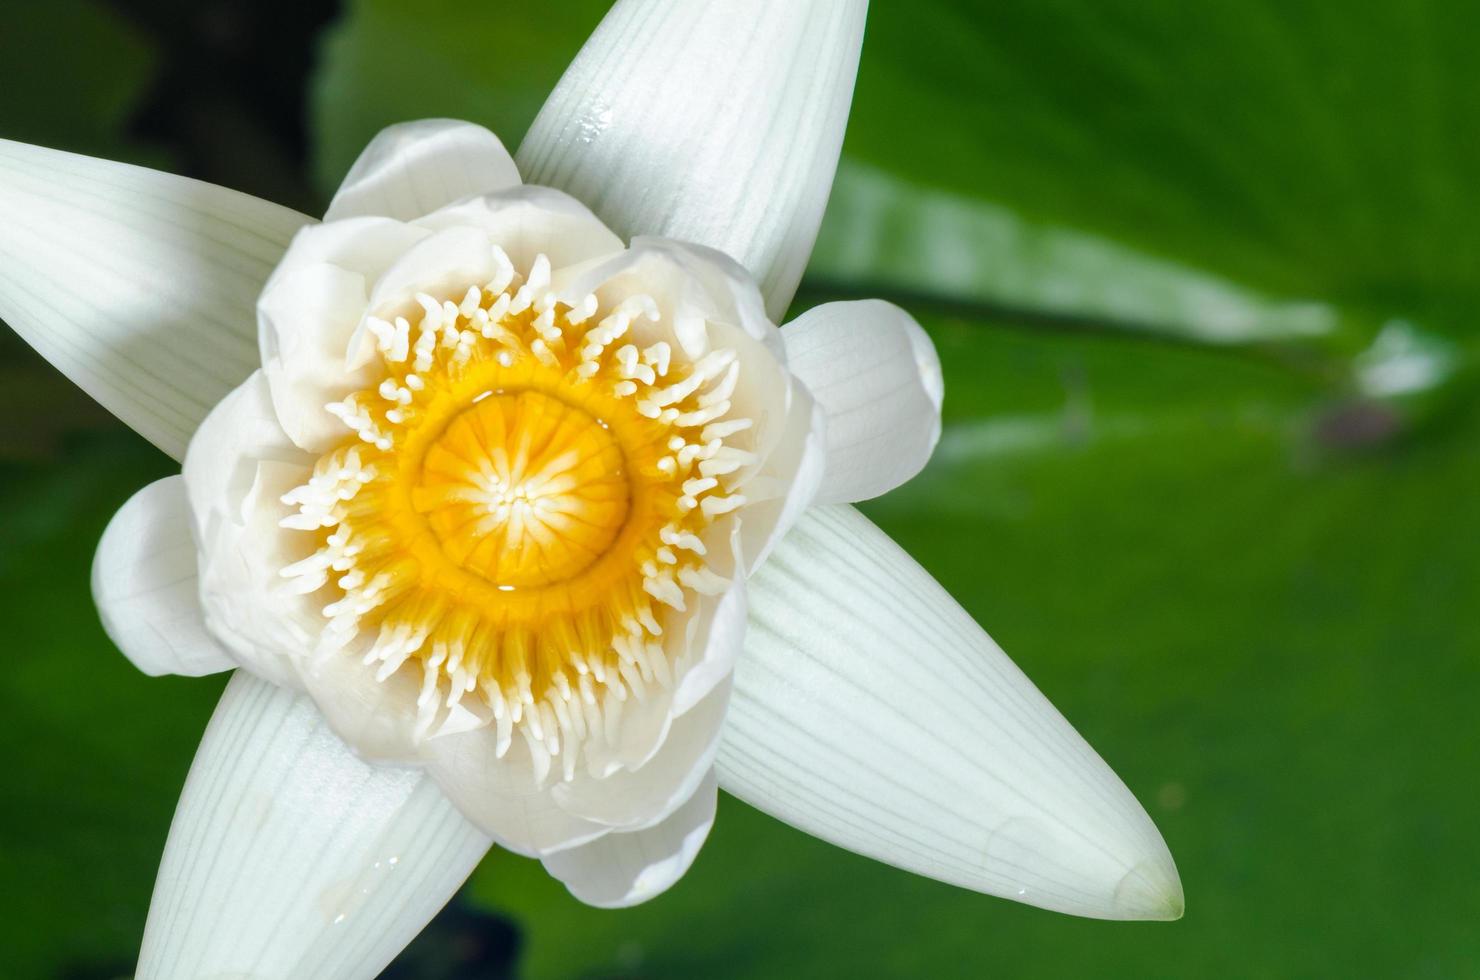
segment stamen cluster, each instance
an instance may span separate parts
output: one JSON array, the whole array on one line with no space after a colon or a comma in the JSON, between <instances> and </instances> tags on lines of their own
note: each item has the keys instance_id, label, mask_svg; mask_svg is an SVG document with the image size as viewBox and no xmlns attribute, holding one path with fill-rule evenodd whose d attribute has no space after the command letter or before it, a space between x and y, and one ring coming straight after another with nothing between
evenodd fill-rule
<instances>
[{"instance_id":1,"label":"stamen cluster","mask_svg":"<svg viewBox=\"0 0 1480 980\"><path fill-rule=\"evenodd\" d=\"M550 263L542 254L522 277L504 252L495 248L495 277L456 296L416 293L414 306L367 318L365 339L379 378L372 386L326 407L346 425L346 442L319 459L309 480L282 498L293 510L282 526L318 536L314 554L282 570L289 589L325 598L319 656L359 656L383 680L418 667L417 737L494 724L501 758L518 732L528 744L542 779L554 760L565 779L573 778L580 750L616 740L625 704L671 686L686 667L683 644L664 643L698 595L716 595L730 585L716 522L745 503L742 486L756 459L750 448L752 421L732 411L741 367L736 351L720 347L686 359L663 329L660 308L649 295L629 295L607 309L594 293L571 306L552 291Z\"/></svg>"}]
</instances>

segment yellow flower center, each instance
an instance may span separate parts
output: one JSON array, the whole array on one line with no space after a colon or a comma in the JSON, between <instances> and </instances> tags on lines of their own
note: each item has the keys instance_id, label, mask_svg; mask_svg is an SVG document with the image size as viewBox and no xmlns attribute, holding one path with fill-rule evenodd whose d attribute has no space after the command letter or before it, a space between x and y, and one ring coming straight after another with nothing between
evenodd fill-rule
<instances>
[{"instance_id":1,"label":"yellow flower center","mask_svg":"<svg viewBox=\"0 0 1480 980\"><path fill-rule=\"evenodd\" d=\"M674 682L683 645L667 643L665 628L698 594L717 595L729 582L710 568L710 526L746 501L738 491L755 457L747 448L751 421L731 415L740 366L733 350L714 350L691 362L675 357L652 300L637 295L606 311L593 295L575 309L548 292L548 264L541 257L522 284L505 259L502 276L453 300L418 294L419 315L368 319L382 377L375 386L328 406L348 427L346 442L318 460L312 479L283 498L295 510L283 525L316 536L317 550L282 573L300 593L325 593L325 655L359 655L385 680L411 661L421 666L418 723L423 734L497 724L501 754L518 730L540 762L561 755L567 779L574 771L577 746L608 740L625 701Z\"/></svg>"},{"instance_id":2,"label":"yellow flower center","mask_svg":"<svg viewBox=\"0 0 1480 980\"><path fill-rule=\"evenodd\" d=\"M425 517L448 559L501 588L544 586L572 579L606 553L626 522L631 496L623 453L609 429L586 411L540 391L492 392L463 411L428 448L410 496L414 509Z\"/></svg>"}]
</instances>

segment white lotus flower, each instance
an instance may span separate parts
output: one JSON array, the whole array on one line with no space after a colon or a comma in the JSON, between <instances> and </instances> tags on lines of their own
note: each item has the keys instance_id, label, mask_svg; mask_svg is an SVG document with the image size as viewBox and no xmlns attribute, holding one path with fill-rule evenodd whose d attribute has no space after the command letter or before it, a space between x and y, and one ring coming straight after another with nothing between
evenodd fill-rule
<instances>
[{"instance_id":1,"label":"white lotus flower","mask_svg":"<svg viewBox=\"0 0 1480 980\"><path fill-rule=\"evenodd\" d=\"M847 503L884 493L921 469L939 433L940 370L927 336L903 311L882 302L824 304L777 330L805 264L836 164L861 42L865 3L822 0L723 4L622 0L573 63L513 161L490 132L466 123L427 120L385 130L358 160L321 223L237 193L156 172L7 142L0 145L0 315L94 397L184 464L184 472L142 489L113 519L98 549L93 587L109 636L146 673L202 674L239 666L206 733L170 832L145 936L138 976L373 977L447 900L492 843L538 857L584 901L613 906L645 901L678 879L713 822L717 785L822 838L922 874L1060 911L1104 918L1176 918L1183 902L1174 864L1153 824L1112 772L932 579Z\"/></svg>"},{"instance_id":2,"label":"white lotus flower","mask_svg":"<svg viewBox=\"0 0 1480 980\"><path fill-rule=\"evenodd\" d=\"M825 415L786 367L787 352L748 273L718 252L661 239L635 239L629 247L565 193L520 185L514 164L491 133L469 124L431 121L390 128L367 149L322 223L300 230L258 300L263 366L213 410L192 439L184 463L206 628L242 667L285 686L306 689L337 732L362 758L421 765L460 810L504 847L541 858L583 898L602 905L637 902L669 884L692 858L692 845L618 883L604 865L608 834L663 833L669 816L706 832L717 790L709 776L745 626L745 579L821 486ZM853 304L840 313L867 326L868 342L898 347L894 466L919 469L938 430L939 368L925 334L897 309ZM365 208L400 212L384 192L413 159L446 161L455 152L470 176L446 189L457 199L425 214L364 214ZM811 343L831 328L816 317L791 329ZM840 397L860 396L849 377Z\"/></svg>"}]
</instances>

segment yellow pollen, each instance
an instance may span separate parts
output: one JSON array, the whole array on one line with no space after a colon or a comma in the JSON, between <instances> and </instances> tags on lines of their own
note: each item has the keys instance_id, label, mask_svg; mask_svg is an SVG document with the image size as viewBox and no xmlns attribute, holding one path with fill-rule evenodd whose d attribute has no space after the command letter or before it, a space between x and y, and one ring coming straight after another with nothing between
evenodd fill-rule
<instances>
[{"instance_id":1,"label":"yellow pollen","mask_svg":"<svg viewBox=\"0 0 1480 980\"><path fill-rule=\"evenodd\" d=\"M347 425L345 442L319 459L310 480L282 498L293 510L282 526L314 537L314 553L282 570L289 588L323 598L322 656L360 656L384 680L409 665L419 666L418 732L422 735L496 725L500 755L522 734L541 772L556 758L569 779L581 749L613 738L626 702L672 684L681 666L666 631L700 596L721 593L729 582L712 568L711 527L746 501L740 490L753 465L751 422L731 410L740 364L734 351L716 349L693 361L677 355L650 299L638 295L606 309L592 295L573 308L548 293L548 263L541 256L524 279L512 274L443 298L418 293L415 306L366 320L381 370L377 384L327 407Z\"/></svg>"}]
</instances>

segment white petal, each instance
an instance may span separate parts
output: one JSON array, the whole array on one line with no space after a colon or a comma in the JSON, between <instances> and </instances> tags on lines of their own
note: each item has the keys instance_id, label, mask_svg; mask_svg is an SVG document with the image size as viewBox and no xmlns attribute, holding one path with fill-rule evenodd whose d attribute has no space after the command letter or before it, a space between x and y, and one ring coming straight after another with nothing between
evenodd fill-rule
<instances>
[{"instance_id":1,"label":"white petal","mask_svg":"<svg viewBox=\"0 0 1480 980\"><path fill-rule=\"evenodd\" d=\"M940 437L943 385L939 360L927 334L907 312L885 301L865 301L829 303L807 311L783 329L789 369L804 382L826 414L826 465L817 500L822 503L855 502L878 496L909 480L923 468Z\"/></svg>"},{"instance_id":2,"label":"white petal","mask_svg":"<svg viewBox=\"0 0 1480 980\"><path fill-rule=\"evenodd\" d=\"M239 671L231 680L197 753L171 828L150 909L138 971L141 980L194 977L310 977L321 980L374 977L451 897L488 848L490 840L465 820L420 770L365 764L331 732L309 700Z\"/></svg>"},{"instance_id":3,"label":"white petal","mask_svg":"<svg viewBox=\"0 0 1480 980\"><path fill-rule=\"evenodd\" d=\"M649 900L669 888L688 870L707 836L714 820L717 800L715 776L709 773L691 798L662 822L643 831L609 834L585 845L551 854L542 859L547 871L564 882L575 897L588 904L605 908L627 907Z\"/></svg>"},{"instance_id":4,"label":"white petal","mask_svg":"<svg viewBox=\"0 0 1480 980\"><path fill-rule=\"evenodd\" d=\"M836 167L853 88L866 12L866 0L758 0L748 3L696 3L691 0L623 0L614 6L574 61L537 118L516 155L528 182L565 189L589 205L620 236L652 234L718 248L743 263L759 282L774 320L786 309L811 251Z\"/></svg>"},{"instance_id":5,"label":"white petal","mask_svg":"<svg viewBox=\"0 0 1480 980\"><path fill-rule=\"evenodd\" d=\"M422 317L414 296L422 291L441 299L462 296L469 284L486 282L495 272L494 258L487 235L478 228L466 226L454 226L429 234L397 258L375 282L369 297L369 310L382 317L408 315L414 324Z\"/></svg>"},{"instance_id":6,"label":"white petal","mask_svg":"<svg viewBox=\"0 0 1480 980\"><path fill-rule=\"evenodd\" d=\"M416 729L420 671L414 661L383 680L377 679L378 663L366 665L360 656L344 649L306 658L297 665L303 685L338 735L354 748L361 757L379 762L412 762L419 758Z\"/></svg>"},{"instance_id":7,"label":"white petal","mask_svg":"<svg viewBox=\"0 0 1480 980\"><path fill-rule=\"evenodd\" d=\"M583 204L566 194L546 187L520 186L453 204L416 221L416 226L438 231L465 226L478 228L485 232L490 243L500 246L520 273L528 273L538 255L544 254L555 269L623 251L625 245Z\"/></svg>"},{"instance_id":8,"label":"white petal","mask_svg":"<svg viewBox=\"0 0 1480 980\"><path fill-rule=\"evenodd\" d=\"M363 320L370 284L427 235L425 230L387 218L358 218L305 228L295 236L283 260L267 282L257 306L262 368L271 385L273 402L282 425L300 447L321 453L344 439L348 429L324 407L371 384L373 372L349 369L351 341Z\"/></svg>"},{"instance_id":9,"label":"white petal","mask_svg":"<svg viewBox=\"0 0 1480 980\"><path fill-rule=\"evenodd\" d=\"M290 510L278 498L307 479L313 459L295 446L279 426L265 378L260 370L227 396L206 419L189 446L183 474L195 528L201 584L200 595L208 629L241 664L278 683L296 687L300 684L291 657L311 648L323 622L312 596L301 596L285 588L280 570L314 550L312 536L286 531L277 524Z\"/></svg>"},{"instance_id":10,"label":"white petal","mask_svg":"<svg viewBox=\"0 0 1480 980\"><path fill-rule=\"evenodd\" d=\"M430 119L393 125L381 131L364 149L338 190L325 215L325 221L362 216L385 216L408 222L464 197L500 190L521 183L516 165L497 137L484 127L456 120Z\"/></svg>"},{"instance_id":11,"label":"white petal","mask_svg":"<svg viewBox=\"0 0 1480 980\"><path fill-rule=\"evenodd\" d=\"M648 823L657 815L665 815L691 793L696 767L701 773L712 765L713 737L723 720L734 663L742 649L746 622L745 586L739 532L731 530L727 563L716 546L709 551L710 569L721 575L732 576L730 586L718 597L694 596L684 614L672 616L664 624L663 650L678 679L676 685L650 690L644 698L626 701L614 737L587 744L584 772L573 785L555 790L552 797L570 812L605 825L629 826ZM595 781L585 779L585 772L597 777Z\"/></svg>"},{"instance_id":12,"label":"white petal","mask_svg":"<svg viewBox=\"0 0 1480 980\"><path fill-rule=\"evenodd\" d=\"M678 319L676 342L694 357L705 348L701 338L692 335L701 330L704 320L736 326L781 357L784 349L778 329L765 311L763 299L751 274L727 255L712 248L651 236L634 237L628 249L603 262L589 264L556 280L559 293L574 306L589 292L596 292L611 306L634 294L646 294L671 316Z\"/></svg>"},{"instance_id":13,"label":"white petal","mask_svg":"<svg viewBox=\"0 0 1480 980\"><path fill-rule=\"evenodd\" d=\"M497 757L495 730L487 728L430 739L424 748L429 770L447 795L469 818L493 836L500 846L529 857L587 842L605 833L606 827L565 812L551 798L549 790L536 785L532 775L534 769L525 740L516 734L505 755Z\"/></svg>"},{"instance_id":14,"label":"white petal","mask_svg":"<svg viewBox=\"0 0 1480 980\"><path fill-rule=\"evenodd\" d=\"M701 702L723 681L727 681L743 648L747 609L744 575L737 573L731 584L716 602L705 602L700 612L687 622L683 631L669 628L664 648L674 663L679 664L682 675L674 691L672 709L675 714L683 714ZM685 633L681 645L675 637L681 632ZM737 539L731 546L738 552L739 546Z\"/></svg>"},{"instance_id":15,"label":"white petal","mask_svg":"<svg viewBox=\"0 0 1480 980\"><path fill-rule=\"evenodd\" d=\"M965 887L1068 913L1108 919L1176 918L1182 911L1182 893L1174 863L1150 818L1111 770L943 589L885 535L849 506L810 510L750 581L751 621L717 765L723 787L759 808L825 840L903 868Z\"/></svg>"},{"instance_id":16,"label":"white petal","mask_svg":"<svg viewBox=\"0 0 1480 980\"><path fill-rule=\"evenodd\" d=\"M573 781L555 784L551 796L564 811L609 827L642 828L665 819L693 796L701 780L711 769L730 694L730 683L726 681L690 710L674 719L658 751L635 770L622 770L601 778L590 778L580 772Z\"/></svg>"},{"instance_id":17,"label":"white petal","mask_svg":"<svg viewBox=\"0 0 1480 980\"><path fill-rule=\"evenodd\" d=\"M92 569L92 590L106 633L137 668L149 675L177 674L199 676L229 669L236 664L207 632L198 595L195 546L190 529L190 513L182 476L176 475L152 483L133 495L111 520L100 541Z\"/></svg>"},{"instance_id":18,"label":"white petal","mask_svg":"<svg viewBox=\"0 0 1480 980\"><path fill-rule=\"evenodd\" d=\"M746 623L745 578L741 566L740 534L731 530L727 568L717 546L709 551L710 568L718 574L732 576L730 585L719 597L694 596L686 612L665 620L663 644L664 654L675 667L677 685L650 690L643 699L626 701L613 741L602 740L588 745L586 759L590 771L607 778L624 771L645 773L640 780L661 795L674 796L670 784L685 778L679 758L695 759L709 739L710 727L720 725L728 699L728 682L743 645ZM556 793L557 802L583 798L589 802L571 804L571 811L609 825L646 821L656 812L667 812L677 801L652 803L644 815L635 811L645 803L617 800L615 805L625 809L627 816L601 815L601 802L583 790L568 798ZM690 718L675 736L676 719L702 708L702 722ZM662 766L649 768L658 755L668 756ZM672 743L675 738L688 744L677 749ZM723 697L715 697L716 688L725 688ZM661 779L654 778L660 771L671 774ZM702 768L707 769L712 759L704 759Z\"/></svg>"},{"instance_id":19,"label":"white petal","mask_svg":"<svg viewBox=\"0 0 1480 980\"><path fill-rule=\"evenodd\" d=\"M778 440L768 463L745 489L750 502L745 511L742 540L747 570L751 572L765 561L775 546L813 504L822 479L825 460L825 416L804 386L788 378L786 428Z\"/></svg>"},{"instance_id":20,"label":"white petal","mask_svg":"<svg viewBox=\"0 0 1480 980\"><path fill-rule=\"evenodd\" d=\"M230 514L233 519L241 520L240 504L252 482L256 463L264 459L312 465L314 457L299 449L282 429L275 413L268 384L263 372L253 372L244 382L221 399L198 429L183 466L183 474L200 541L207 540L206 516L218 511Z\"/></svg>"},{"instance_id":21,"label":"white petal","mask_svg":"<svg viewBox=\"0 0 1480 980\"><path fill-rule=\"evenodd\" d=\"M71 380L158 447L179 459L192 432L213 405L258 365L253 308L259 292L295 230L312 220L285 208L201 182L136 167L0 140L0 316Z\"/></svg>"}]
</instances>

